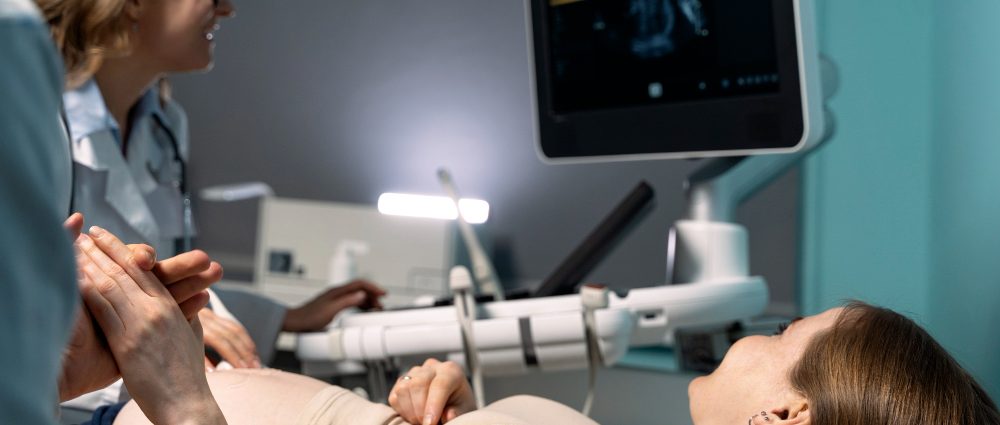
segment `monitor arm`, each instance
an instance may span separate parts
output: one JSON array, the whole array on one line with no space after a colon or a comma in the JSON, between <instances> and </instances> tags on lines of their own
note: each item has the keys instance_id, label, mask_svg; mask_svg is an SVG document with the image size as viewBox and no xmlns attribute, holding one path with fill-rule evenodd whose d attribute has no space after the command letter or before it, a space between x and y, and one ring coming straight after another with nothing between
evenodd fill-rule
<instances>
[{"instance_id":1,"label":"monitor arm","mask_svg":"<svg viewBox=\"0 0 1000 425\"><path fill-rule=\"evenodd\" d=\"M685 191L689 205L687 219L677 221L671 231L668 246L667 277L670 283L700 283L749 276L749 262L746 229L735 223L735 212L737 207L802 160L832 136L835 128L834 117L828 109L824 109L825 117L825 133L818 144L791 154L779 154L712 159L691 174L685 182ZM836 91L839 84L837 70L834 64L825 57L821 57L821 74L825 99L829 99Z\"/></svg>"}]
</instances>

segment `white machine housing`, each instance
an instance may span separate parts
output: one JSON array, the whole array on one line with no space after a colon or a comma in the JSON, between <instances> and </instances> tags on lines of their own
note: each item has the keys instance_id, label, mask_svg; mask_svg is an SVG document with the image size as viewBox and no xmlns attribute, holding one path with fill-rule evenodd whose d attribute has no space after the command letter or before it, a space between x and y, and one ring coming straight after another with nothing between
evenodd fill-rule
<instances>
[{"instance_id":1,"label":"white machine housing","mask_svg":"<svg viewBox=\"0 0 1000 425\"><path fill-rule=\"evenodd\" d=\"M421 297L435 298L447 295L446 274L454 260L455 232L453 223L446 220L386 215L371 206L274 197L268 197L261 200L258 234L254 289L288 306L297 306L333 285L343 284L345 278L362 278L377 282L389 292L382 304L391 307L408 306ZM270 270L271 255L287 254L292 261L284 271Z\"/></svg>"},{"instance_id":2,"label":"white machine housing","mask_svg":"<svg viewBox=\"0 0 1000 425\"><path fill-rule=\"evenodd\" d=\"M609 308L595 312L601 349L605 365L612 365L632 346L669 345L673 343L673 330L680 327L691 327L735 321L754 316L763 311L769 299L766 283L757 276L707 284L675 285L633 289L623 298L612 293ZM523 373L535 366L543 370L553 370L583 368L587 365L586 344L584 336L583 309L578 295L561 296L480 304L479 317L474 326L477 346L486 376ZM298 340L297 356L303 361L386 360L398 357L424 355L444 355L461 362L462 347L459 326L453 306L358 314L344 317L340 326L325 332L301 334Z\"/></svg>"}]
</instances>

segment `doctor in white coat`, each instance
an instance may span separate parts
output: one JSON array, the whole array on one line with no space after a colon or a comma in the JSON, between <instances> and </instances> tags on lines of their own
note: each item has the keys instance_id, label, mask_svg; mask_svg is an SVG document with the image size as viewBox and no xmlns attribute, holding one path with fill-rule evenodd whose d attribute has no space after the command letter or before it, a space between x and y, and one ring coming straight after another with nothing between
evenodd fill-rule
<instances>
[{"instance_id":1,"label":"doctor in white coat","mask_svg":"<svg viewBox=\"0 0 1000 425\"><path fill-rule=\"evenodd\" d=\"M235 10L229 0L36 0L48 21L67 68L68 91L64 95L65 111L73 146L73 210L83 212L89 224L101 226L128 243L148 243L164 258L178 252L194 231L188 220L190 213L185 200L185 176L188 151L187 118L180 106L161 89L163 78L172 73L209 69L212 62L215 34L220 19L232 16ZM206 344L235 367L257 367L268 362L279 330L297 332L322 329L340 311L348 307L378 307L382 290L369 282L359 281L326 291L298 308L287 309L268 299L221 291L219 295L236 317L222 317L207 309L199 315L204 327ZM108 7L92 7L94 1Z\"/></svg>"}]
</instances>

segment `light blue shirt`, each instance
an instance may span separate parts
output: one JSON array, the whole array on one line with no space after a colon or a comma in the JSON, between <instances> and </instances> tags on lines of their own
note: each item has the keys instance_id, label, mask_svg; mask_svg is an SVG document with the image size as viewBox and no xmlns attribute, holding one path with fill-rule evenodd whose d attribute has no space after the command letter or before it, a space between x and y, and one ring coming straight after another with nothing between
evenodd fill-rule
<instances>
[{"instance_id":1,"label":"light blue shirt","mask_svg":"<svg viewBox=\"0 0 1000 425\"><path fill-rule=\"evenodd\" d=\"M58 118L63 77L63 69L51 40L48 29L31 0L0 0L0 152L0 221L2 228L0 243L0 422L14 424L54 424L57 399L57 383L62 353L68 338L78 297L76 290L75 265L69 239L61 224L68 214L69 162L69 146Z\"/></svg>"}]
</instances>

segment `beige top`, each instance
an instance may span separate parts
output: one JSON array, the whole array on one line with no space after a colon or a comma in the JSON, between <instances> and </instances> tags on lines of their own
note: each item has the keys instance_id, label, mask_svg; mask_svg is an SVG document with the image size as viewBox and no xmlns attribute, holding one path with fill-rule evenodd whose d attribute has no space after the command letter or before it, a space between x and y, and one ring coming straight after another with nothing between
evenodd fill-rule
<instances>
[{"instance_id":1,"label":"beige top","mask_svg":"<svg viewBox=\"0 0 1000 425\"><path fill-rule=\"evenodd\" d=\"M480 410L468 413L455 419L448 425L599 425L569 408L556 402L532 396L522 396L503 399ZM393 409L385 405L368 402L341 388L330 386L318 393L299 416L295 425L395 425L407 424Z\"/></svg>"},{"instance_id":2,"label":"beige top","mask_svg":"<svg viewBox=\"0 0 1000 425\"><path fill-rule=\"evenodd\" d=\"M407 425L390 406L370 402L345 389L327 384L309 377L272 370L243 370L209 372L209 382L213 393L230 425L250 424L261 425L293 424L300 425ZM596 425L596 423L564 405L533 396L517 396L498 401L481 410L466 414L449 423L455 425ZM115 421L115 425L150 424L134 402L129 402Z\"/></svg>"}]
</instances>

